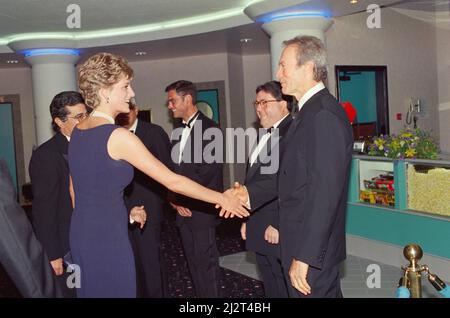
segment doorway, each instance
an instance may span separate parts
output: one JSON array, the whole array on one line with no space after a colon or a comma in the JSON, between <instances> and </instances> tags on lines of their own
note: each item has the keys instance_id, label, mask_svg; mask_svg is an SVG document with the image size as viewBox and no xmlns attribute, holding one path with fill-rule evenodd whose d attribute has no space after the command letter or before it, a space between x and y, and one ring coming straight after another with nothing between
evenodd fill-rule
<instances>
[{"instance_id":1,"label":"doorway","mask_svg":"<svg viewBox=\"0 0 450 318\"><path fill-rule=\"evenodd\" d=\"M4 160L7 166L16 190L16 193L19 193L18 188L18 180L16 158L15 142L14 137L13 114L13 105L10 103L0 103L0 123L1 121L0 130L0 160Z\"/></svg>"},{"instance_id":2,"label":"doorway","mask_svg":"<svg viewBox=\"0 0 450 318\"><path fill-rule=\"evenodd\" d=\"M350 102L356 110L357 114L353 125L354 140L360 140L369 139L375 136L389 134L389 114L388 103L387 80L387 66L363 66L335 65L337 89L337 95L340 102Z\"/></svg>"}]
</instances>

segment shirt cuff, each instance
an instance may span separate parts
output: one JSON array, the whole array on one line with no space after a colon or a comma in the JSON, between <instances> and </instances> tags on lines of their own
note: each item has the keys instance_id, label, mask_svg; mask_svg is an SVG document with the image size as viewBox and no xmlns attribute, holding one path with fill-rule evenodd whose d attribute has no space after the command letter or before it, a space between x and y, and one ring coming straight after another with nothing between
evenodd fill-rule
<instances>
[{"instance_id":1,"label":"shirt cuff","mask_svg":"<svg viewBox=\"0 0 450 318\"><path fill-rule=\"evenodd\" d=\"M131 214L129 217L129 221L131 225L132 224L135 222L131 217Z\"/></svg>"}]
</instances>

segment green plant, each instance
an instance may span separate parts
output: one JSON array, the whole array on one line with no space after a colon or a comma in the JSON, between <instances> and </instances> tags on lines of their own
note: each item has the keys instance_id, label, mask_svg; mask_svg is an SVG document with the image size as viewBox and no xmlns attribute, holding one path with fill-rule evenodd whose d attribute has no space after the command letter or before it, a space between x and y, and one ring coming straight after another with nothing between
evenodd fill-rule
<instances>
[{"instance_id":1,"label":"green plant","mask_svg":"<svg viewBox=\"0 0 450 318\"><path fill-rule=\"evenodd\" d=\"M368 154L374 156L380 156L397 159L403 159L408 158L417 159L437 159L439 151L439 147L435 138L429 133L417 128L418 129L405 129L398 135L393 134L391 135L383 135L373 138L373 143L368 148Z\"/></svg>"}]
</instances>

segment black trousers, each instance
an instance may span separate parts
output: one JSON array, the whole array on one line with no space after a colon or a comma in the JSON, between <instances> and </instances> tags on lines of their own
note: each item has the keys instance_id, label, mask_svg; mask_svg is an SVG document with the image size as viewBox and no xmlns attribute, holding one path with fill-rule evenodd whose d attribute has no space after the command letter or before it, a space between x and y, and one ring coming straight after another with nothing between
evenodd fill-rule
<instances>
[{"instance_id":1,"label":"black trousers","mask_svg":"<svg viewBox=\"0 0 450 318\"><path fill-rule=\"evenodd\" d=\"M154 224L148 223L142 230L136 225L130 225L130 239L135 257L137 284L137 298L160 298L168 296L167 289L167 278L165 266L162 266L161 243L161 224Z\"/></svg>"},{"instance_id":2,"label":"black trousers","mask_svg":"<svg viewBox=\"0 0 450 318\"><path fill-rule=\"evenodd\" d=\"M215 298L220 297L218 292L219 272L219 254L217 248L215 234L215 226L197 229L198 228L192 228L183 223L179 228L184 251L193 282L197 298Z\"/></svg>"},{"instance_id":3,"label":"black trousers","mask_svg":"<svg viewBox=\"0 0 450 318\"><path fill-rule=\"evenodd\" d=\"M261 273L264 285L265 296L269 298L288 298L288 293L284 276L280 260L274 256L268 255L264 255L259 253L255 253L258 266L260 273Z\"/></svg>"}]
</instances>

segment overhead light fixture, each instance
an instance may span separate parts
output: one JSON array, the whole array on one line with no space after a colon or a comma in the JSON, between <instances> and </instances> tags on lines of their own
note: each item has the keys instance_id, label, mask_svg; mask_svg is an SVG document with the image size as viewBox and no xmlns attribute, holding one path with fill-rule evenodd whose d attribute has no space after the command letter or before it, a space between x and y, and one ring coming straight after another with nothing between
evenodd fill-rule
<instances>
[{"instance_id":1,"label":"overhead light fixture","mask_svg":"<svg viewBox=\"0 0 450 318\"><path fill-rule=\"evenodd\" d=\"M358 0L350 0L350 3L353 4L357 4L358 2Z\"/></svg>"},{"instance_id":2,"label":"overhead light fixture","mask_svg":"<svg viewBox=\"0 0 450 318\"><path fill-rule=\"evenodd\" d=\"M78 56L80 55L80 51L76 49L55 48L46 48L44 49L30 49L22 51L22 54L26 57L36 56L41 55L69 55Z\"/></svg>"},{"instance_id":3,"label":"overhead light fixture","mask_svg":"<svg viewBox=\"0 0 450 318\"><path fill-rule=\"evenodd\" d=\"M294 18L313 18L317 17L330 18L330 14L325 12L318 12L310 11L312 12L299 11L287 12L281 11L283 12L265 14L257 18L257 22L262 23L269 23L273 21L289 19Z\"/></svg>"},{"instance_id":4,"label":"overhead light fixture","mask_svg":"<svg viewBox=\"0 0 450 318\"><path fill-rule=\"evenodd\" d=\"M18 60L7 60L6 63L9 64L18 64Z\"/></svg>"},{"instance_id":5,"label":"overhead light fixture","mask_svg":"<svg viewBox=\"0 0 450 318\"><path fill-rule=\"evenodd\" d=\"M147 52L145 51L139 51L135 52L135 55L138 56L143 56L147 54Z\"/></svg>"},{"instance_id":6,"label":"overhead light fixture","mask_svg":"<svg viewBox=\"0 0 450 318\"><path fill-rule=\"evenodd\" d=\"M242 43L248 43L252 41L252 38L241 38L240 41Z\"/></svg>"}]
</instances>

